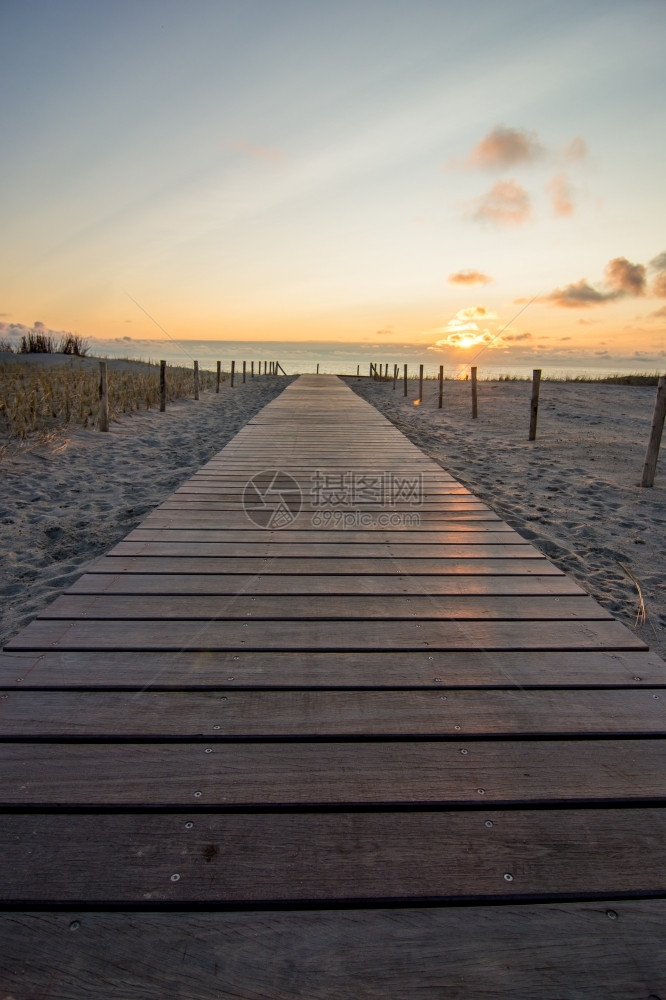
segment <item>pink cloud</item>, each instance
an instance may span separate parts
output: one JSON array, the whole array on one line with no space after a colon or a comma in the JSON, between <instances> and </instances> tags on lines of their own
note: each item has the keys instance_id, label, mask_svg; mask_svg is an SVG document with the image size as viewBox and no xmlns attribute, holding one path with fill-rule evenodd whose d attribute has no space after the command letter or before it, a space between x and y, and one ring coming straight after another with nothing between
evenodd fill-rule
<instances>
[{"instance_id":1,"label":"pink cloud","mask_svg":"<svg viewBox=\"0 0 666 1000\"><path fill-rule=\"evenodd\" d=\"M489 276L476 270L463 270L450 275L448 279L449 283L467 286L472 285L492 283L493 279Z\"/></svg>"},{"instance_id":2,"label":"pink cloud","mask_svg":"<svg viewBox=\"0 0 666 1000\"><path fill-rule=\"evenodd\" d=\"M572 215L574 211L573 192L568 176L563 172L559 172L548 182L547 191L550 198L553 212L557 217L563 218Z\"/></svg>"},{"instance_id":3,"label":"pink cloud","mask_svg":"<svg viewBox=\"0 0 666 1000\"><path fill-rule=\"evenodd\" d=\"M474 209L469 214L475 221L488 222L496 226L503 226L514 227L521 226L531 218L531 206L528 192L513 180L507 180L497 182L488 192L476 201Z\"/></svg>"},{"instance_id":4,"label":"pink cloud","mask_svg":"<svg viewBox=\"0 0 666 1000\"><path fill-rule=\"evenodd\" d=\"M587 155L587 145L584 139L577 135L562 151L562 156L565 162L569 164L583 160Z\"/></svg>"},{"instance_id":5,"label":"pink cloud","mask_svg":"<svg viewBox=\"0 0 666 1000\"><path fill-rule=\"evenodd\" d=\"M538 158L543 152L543 148L537 138L536 133L504 126L497 126L474 147L462 165L471 168L500 168L509 167L519 163L531 162Z\"/></svg>"},{"instance_id":6,"label":"pink cloud","mask_svg":"<svg viewBox=\"0 0 666 1000\"><path fill-rule=\"evenodd\" d=\"M605 267L605 285L600 288L592 286L585 278L561 288L556 289L542 300L560 307L567 308L587 308L629 296L634 298L644 294L646 281L646 267L641 264L633 264L624 257L619 257L611 260Z\"/></svg>"},{"instance_id":7,"label":"pink cloud","mask_svg":"<svg viewBox=\"0 0 666 1000\"><path fill-rule=\"evenodd\" d=\"M651 290L654 295L661 298L666 298L666 272L662 272L657 275L652 284Z\"/></svg>"},{"instance_id":8,"label":"pink cloud","mask_svg":"<svg viewBox=\"0 0 666 1000\"><path fill-rule=\"evenodd\" d=\"M633 296L644 295L646 282L646 267L641 264L633 264L623 257L613 258L605 267L606 283L616 292Z\"/></svg>"}]
</instances>

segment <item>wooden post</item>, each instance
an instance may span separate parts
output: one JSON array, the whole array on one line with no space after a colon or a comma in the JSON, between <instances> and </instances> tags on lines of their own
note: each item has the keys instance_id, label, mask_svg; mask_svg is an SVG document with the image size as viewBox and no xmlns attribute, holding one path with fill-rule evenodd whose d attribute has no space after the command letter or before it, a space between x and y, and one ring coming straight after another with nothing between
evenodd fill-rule
<instances>
[{"instance_id":1,"label":"wooden post","mask_svg":"<svg viewBox=\"0 0 666 1000\"><path fill-rule=\"evenodd\" d=\"M370 363L369 368L369 377L371 378L373 374L373 365L374 364Z\"/></svg>"},{"instance_id":2,"label":"wooden post","mask_svg":"<svg viewBox=\"0 0 666 1000\"><path fill-rule=\"evenodd\" d=\"M361 376L360 375L360 364L357 364L357 377Z\"/></svg>"},{"instance_id":3,"label":"wooden post","mask_svg":"<svg viewBox=\"0 0 666 1000\"><path fill-rule=\"evenodd\" d=\"M242 364L242 383L244 384L246 381L246 361L244 360Z\"/></svg>"},{"instance_id":4,"label":"wooden post","mask_svg":"<svg viewBox=\"0 0 666 1000\"><path fill-rule=\"evenodd\" d=\"M408 393L408 368L407 364L404 364L404 396L407 397Z\"/></svg>"},{"instance_id":5,"label":"wooden post","mask_svg":"<svg viewBox=\"0 0 666 1000\"><path fill-rule=\"evenodd\" d=\"M477 367L471 367L471 378L472 400L472 418L474 419L478 418L478 407L477 384Z\"/></svg>"},{"instance_id":6,"label":"wooden post","mask_svg":"<svg viewBox=\"0 0 666 1000\"><path fill-rule=\"evenodd\" d=\"M235 361L233 360L231 361L230 376L230 386L233 387L234 385L235 365Z\"/></svg>"},{"instance_id":7,"label":"wooden post","mask_svg":"<svg viewBox=\"0 0 666 1000\"><path fill-rule=\"evenodd\" d=\"M396 388L398 374L399 368L397 364L394 364L393 383L393 390L397 389Z\"/></svg>"},{"instance_id":8,"label":"wooden post","mask_svg":"<svg viewBox=\"0 0 666 1000\"><path fill-rule=\"evenodd\" d=\"M529 440L534 442L536 435L538 408L541 373L541 369L534 369L533 374L532 390L530 412Z\"/></svg>"},{"instance_id":9,"label":"wooden post","mask_svg":"<svg viewBox=\"0 0 666 1000\"><path fill-rule=\"evenodd\" d=\"M109 432L108 405L107 361L99 361L100 371L99 394L99 430L102 432Z\"/></svg>"},{"instance_id":10,"label":"wooden post","mask_svg":"<svg viewBox=\"0 0 666 1000\"><path fill-rule=\"evenodd\" d=\"M419 403L422 403L423 397L423 375L424 367L422 363L419 367Z\"/></svg>"},{"instance_id":11,"label":"wooden post","mask_svg":"<svg viewBox=\"0 0 666 1000\"><path fill-rule=\"evenodd\" d=\"M251 361L251 365L250 374L251 378L254 378L254 361Z\"/></svg>"},{"instance_id":12,"label":"wooden post","mask_svg":"<svg viewBox=\"0 0 666 1000\"><path fill-rule=\"evenodd\" d=\"M443 371L444 373L443 365L440 365L439 370L439 387L438 408L442 408L443 398Z\"/></svg>"},{"instance_id":13,"label":"wooden post","mask_svg":"<svg viewBox=\"0 0 666 1000\"><path fill-rule=\"evenodd\" d=\"M197 360L194 360L194 399L199 401L199 365Z\"/></svg>"},{"instance_id":14,"label":"wooden post","mask_svg":"<svg viewBox=\"0 0 666 1000\"><path fill-rule=\"evenodd\" d=\"M221 373L221 361L218 360L216 367L216 393L219 393L220 389Z\"/></svg>"},{"instance_id":15,"label":"wooden post","mask_svg":"<svg viewBox=\"0 0 666 1000\"><path fill-rule=\"evenodd\" d=\"M166 408L166 361L161 359L160 364L160 412L165 412Z\"/></svg>"},{"instance_id":16,"label":"wooden post","mask_svg":"<svg viewBox=\"0 0 666 1000\"><path fill-rule=\"evenodd\" d=\"M317 363L316 368L316 374L319 374L319 363Z\"/></svg>"},{"instance_id":17,"label":"wooden post","mask_svg":"<svg viewBox=\"0 0 666 1000\"><path fill-rule=\"evenodd\" d=\"M666 375L659 378L651 429L641 483L641 487L653 487L658 457L666 412Z\"/></svg>"}]
</instances>

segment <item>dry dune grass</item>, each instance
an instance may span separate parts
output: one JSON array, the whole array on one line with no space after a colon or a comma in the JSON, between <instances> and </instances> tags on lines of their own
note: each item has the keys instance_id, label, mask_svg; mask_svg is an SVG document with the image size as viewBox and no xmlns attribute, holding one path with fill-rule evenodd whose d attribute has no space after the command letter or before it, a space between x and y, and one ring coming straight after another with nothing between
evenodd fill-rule
<instances>
[{"instance_id":1,"label":"dry dune grass","mask_svg":"<svg viewBox=\"0 0 666 1000\"><path fill-rule=\"evenodd\" d=\"M0 432L4 451L13 444L24 445L31 441L53 440L73 425L91 428L98 426L99 396L99 374L93 370L78 370L62 366L38 368L18 363L0 365ZM150 409L159 405L159 372L153 368L146 371L108 371L109 417L113 420L123 414L142 409ZM194 386L192 369L167 367L167 401L193 395ZM209 371L200 371L200 390L214 388L216 376Z\"/></svg>"}]
</instances>

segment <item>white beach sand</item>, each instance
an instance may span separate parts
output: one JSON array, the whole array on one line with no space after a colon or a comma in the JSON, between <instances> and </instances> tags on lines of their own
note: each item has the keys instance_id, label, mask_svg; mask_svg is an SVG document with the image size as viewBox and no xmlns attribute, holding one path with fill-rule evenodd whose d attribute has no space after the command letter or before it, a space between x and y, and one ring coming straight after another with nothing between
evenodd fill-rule
<instances>
[{"instance_id":1,"label":"white beach sand","mask_svg":"<svg viewBox=\"0 0 666 1000\"><path fill-rule=\"evenodd\" d=\"M663 443L654 488L639 487L656 396L656 388L618 385L542 382L536 442L528 442L531 382L478 382L478 419L471 420L471 382L444 382L444 408L437 409L438 382L426 381L422 405L414 405L419 383L409 379L407 400L400 381L394 391L391 383L346 377L346 383L388 417L408 437L520 532L665 659L666 655L666 439ZM626 569L638 579L648 616L644 625L636 626L638 592Z\"/></svg>"},{"instance_id":2,"label":"white beach sand","mask_svg":"<svg viewBox=\"0 0 666 1000\"><path fill-rule=\"evenodd\" d=\"M0 461L0 647L85 571L86 567L116 543L220 449L239 431L246 422L293 379L262 377L241 382L240 376L233 389L223 381L219 394L203 392L199 401L185 399L169 404L166 412L143 410L111 423L109 433L79 429L72 430L64 444L56 448L45 445L28 451L5 455ZM62 364L63 358L53 355L34 355L39 364ZM129 362L109 362L109 367L133 365Z\"/></svg>"}]
</instances>

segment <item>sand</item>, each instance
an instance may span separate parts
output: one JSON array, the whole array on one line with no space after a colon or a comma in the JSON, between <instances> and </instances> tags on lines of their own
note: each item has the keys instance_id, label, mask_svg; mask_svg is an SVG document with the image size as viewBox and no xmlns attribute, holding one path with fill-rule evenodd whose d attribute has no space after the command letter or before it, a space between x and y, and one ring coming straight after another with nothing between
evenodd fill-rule
<instances>
[{"instance_id":1,"label":"sand","mask_svg":"<svg viewBox=\"0 0 666 1000\"><path fill-rule=\"evenodd\" d=\"M204 392L198 402L188 398L169 404L166 413L140 411L112 423L108 434L77 428L57 447L42 445L26 452L5 455L0 462L0 566L0 646L29 622L47 604L69 587L94 561L116 543L218 451L259 411L293 379L263 377L230 386L224 381L219 394ZM39 364L63 364L58 356L36 355Z\"/></svg>"},{"instance_id":2,"label":"sand","mask_svg":"<svg viewBox=\"0 0 666 1000\"><path fill-rule=\"evenodd\" d=\"M409 380L407 400L400 384L347 377L348 385L383 412L403 433L493 509L662 656L666 659L666 439L663 443L654 488L639 487L656 396L656 388L590 383L542 382L536 442L528 442L531 382L478 382L478 418L472 421L470 382L444 382L444 408L437 409L438 383L426 380L423 404L414 406L419 382ZM631 573L641 588L647 620L637 624L639 597Z\"/></svg>"},{"instance_id":3,"label":"sand","mask_svg":"<svg viewBox=\"0 0 666 1000\"><path fill-rule=\"evenodd\" d=\"M414 442L487 503L653 648L666 658L666 454L662 454L654 488L639 488L656 389L652 388L566 383L542 383L537 441L527 442L531 386L526 382L480 382L478 420L471 421L469 382L445 382L445 407L437 410L437 383L427 382L422 406L413 405L418 385L410 381L407 401L400 386L349 377L346 383L376 406ZM230 440L246 421L292 380L260 378L231 388L224 382L220 394L204 393L200 401L184 400L170 406L166 414L150 411L124 417L106 434L78 429L60 450L44 446L26 454L7 456L1 462L0 522L1 596L0 644L11 637ZM647 620L637 625L638 594L632 573L641 587Z\"/></svg>"}]
</instances>

